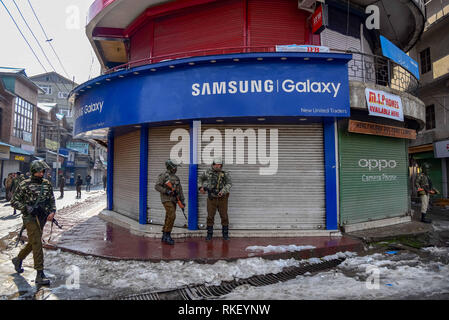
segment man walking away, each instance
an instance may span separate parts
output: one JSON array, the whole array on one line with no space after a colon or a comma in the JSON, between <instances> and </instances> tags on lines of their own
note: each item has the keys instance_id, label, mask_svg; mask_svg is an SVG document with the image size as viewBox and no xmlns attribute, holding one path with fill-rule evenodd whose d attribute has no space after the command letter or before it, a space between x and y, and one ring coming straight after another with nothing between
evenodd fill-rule
<instances>
[{"instance_id":1,"label":"man walking away","mask_svg":"<svg viewBox=\"0 0 449 320\"><path fill-rule=\"evenodd\" d=\"M83 181L81 178L82 177L78 174L76 182L75 181L77 195L76 198L79 199L81 198L81 188Z\"/></svg>"},{"instance_id":2,"label":"man walking away","mask_svg":"<svg viewBox=\"0 0 449 320\"><path fill-rule=\"evenodd\" d=\"M90 192L91 181L92 177L88 174L86 177L86 191L89 192Z\"/></svg>"},{"instance_id":3,"label":"man walking away","mask_svg":"<svg viewBox=\"0 0 449 320\"><path fill-rule=\"evenodd\" d=\"M106 191L107 181L107 176L105 173L102 178L103 183L103 187L104 191Z\"/></svg>"},{"instance_id":4,"label":"man walking away","mask_svg":"<svg viewBox=\"0 0 449 320\"><path fill-rule=\"evenodd\" d=\"M59 179L59 183L60 195L59 199L62 199L64 195L65 179L64 175L60 175Z\"/></svg>"}]
</instances>

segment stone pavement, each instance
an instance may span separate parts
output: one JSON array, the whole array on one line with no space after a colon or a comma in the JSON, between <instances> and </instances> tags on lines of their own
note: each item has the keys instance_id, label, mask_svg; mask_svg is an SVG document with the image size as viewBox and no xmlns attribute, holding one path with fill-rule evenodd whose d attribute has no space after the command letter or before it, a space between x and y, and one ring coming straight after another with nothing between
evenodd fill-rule
<instances>
[{"instance_id":1,"label":"stone pavement","mask_svg":"<svg viewBox=\"0 0 449 320\"><path fill-rule=\"evenodd\" d=\"M194 261L201 263L213 263L219 260L233 260L254 257L262 257L268 259L287 259L291 258L302 259L314 257L321 257L341 252L351 251L355 252L363 250L362 242L342 236L270 237L234 237L227 241L221 239L221 230L217 230L215 238L207 243L204 239L206 231L201 229L202 236L177 238L174 246L161 243L159 230L153 237L134 234L130 229L105 221L99 217L99 213L104 209L106 198L104 194L100 194L59 210L56 217L59 223L63 226L62 230L55 227L51 230L49 222L45 227L43 239L45 248L70 252L82 255L89 255L114 260L140 260L156 262L177 260ZM258 250L251 250L251 246L259 246ZM269 246L276 247L277 251L269 250ZM161 227L155 225L156 229Z\"/></svg>"},{"instance_id":2,"label":"stone pavement","mask_svg":"<svg viewBox=\"0 0 449 320\"><path fill-rule=\"evenodd\" d=\"M417 216L410 222L386 227L354 232L342 235L314 236L292 236L287 232L280 237L278 232L277 237L260 236L260 233L251 237L243 235L245 231L234 231L239 236L233 236L233 230L230 231L231 238L228 242L221 239L221 230L216 230L214 239L208 242L204 240L206 230L194 231L191 236L184 236L190 232L180 227L180 231L174 231L176 235L174 247L160 242L160 226L142 226L148 229L154 229L151 234L142 234L131 228L108 221L104 217L106 198L103 190L97 190L88 194L83 192L83 199L74 201L71 191L66 192L66 197L58 202L58 212L56 217L64 229L60 230L53 226L52 230L49 223L45 227L43 239L47 249L57 249L82 255L89 255L114 260L143 260L155 262L161 261L182 260L196 261L202 263L213 263L219 260L233 260L252 257L262 257L268 259L286 259L290 258L301 259L324 256L346 251L361 252L364 248L364 243L377 241L400 236L415 236L430 233L434 226L417 221ZM448 216L449 211L443 208L439 211L441 216Z\"/></svg>"}]
</instances>

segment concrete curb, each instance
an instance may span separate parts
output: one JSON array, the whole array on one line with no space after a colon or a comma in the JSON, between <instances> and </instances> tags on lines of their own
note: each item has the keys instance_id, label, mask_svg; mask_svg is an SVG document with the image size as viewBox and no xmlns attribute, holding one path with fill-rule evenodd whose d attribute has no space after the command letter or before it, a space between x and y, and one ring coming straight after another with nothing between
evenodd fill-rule
<instances>
[{"instance_id":1,"label":"concrete curb","mask_svg":"<svg viewBox=\"0 0 449 320\"><path fill-rule=\"evenodd\" d=\"M270 230L231 230L229 232L230 237L283 237L341 237L342 235L339 230ZM99 213L99 217L104 220L130 230L131 233L138 236L142 236L154 238L160 238L162 233L162 226L149 224L143 225L132 219L112 211L104 210ZM197 230L188 230L184 228L174 227L171 234L172 238L182 238L205 237L207 232L205 229ZM221 227L217 226L215 232L221 232Z\"/></svg>"}]
</instances>

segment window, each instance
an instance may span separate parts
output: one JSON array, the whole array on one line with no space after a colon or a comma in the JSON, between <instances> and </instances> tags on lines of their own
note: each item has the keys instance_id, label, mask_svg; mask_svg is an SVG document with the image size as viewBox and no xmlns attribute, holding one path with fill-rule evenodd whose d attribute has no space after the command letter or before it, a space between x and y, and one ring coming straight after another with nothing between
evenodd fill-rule
<instances>
[{"instance_id":1,"label":"window","mask_svg":"<svg viewBox=\"0 0 449 320\"><path fill-rule=\"evenodd\" d=\"M71 117L71 114L70 109L60 109L60 113L65 115L67 117Z\"/></svg>"},{"instance_id":2,"label":"window","mask_svg":"<svg viewBox=\"0 0 449 320\"><path fill-rule=\"evenodd\" d=\"M68 97L68 93L66 92L58 92L58 98L61 99L67 99Z\"/></svg>"},{"instance_id":3,"label":"window","mask_svg":"<svg viewBox=\"0 0 449 320\"><path fill-rule=\"evenodd\" d=\"M52 93L52 87L49 85L39 85L40 88L44 91L46 95L51 95Z\"/></svg>"},{"instance_id":4,"label":"window","mask_svg":"<svg viewBox=\"0 0 449 320\"><path fill-rule=\"evenodd\" d=\"M435 128L435 109L434 105L430 105L426 107L426 130L430 130Z\"/></svg>"},{"instance_id":5,"label":"window","mask_svg":"<svg viewBox=\"0 0 449 320\"><path fill-rule=\"evenodd\" d=\"M430 71L431 71L431 65L430 48L426 48L426 49L420 52L421 70L421 74L424 74Z\"/></svg>"},{"instance_id":6,"label":"window","mask_svg":"<svg viewBox=\"0 0 449 320\"><path fill-rule=\"evenodd\" d=\"M15 98L15 104L13 128L13 135L28 142L32 141L33 117L34 109L34 105L33 105L19 97Z\"/></svg>"}]
</instances>

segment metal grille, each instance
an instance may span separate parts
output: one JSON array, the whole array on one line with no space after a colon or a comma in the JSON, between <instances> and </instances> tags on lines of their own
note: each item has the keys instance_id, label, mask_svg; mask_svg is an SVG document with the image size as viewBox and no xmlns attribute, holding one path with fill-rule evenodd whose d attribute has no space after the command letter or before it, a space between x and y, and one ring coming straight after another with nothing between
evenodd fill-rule
<instances>
[{"instance_id":1,"label":"metal grille","mask_svg":"<svg viewBox=\"0 0 449 320\"><path fill-rule=\"evenodd\" d=\"M139 177L140 141L140 130L139 130L120 136L115 137L114 143L114 147L116 151L114 154L114 164L113 168L114 172L113 187L113 200L114 211L121 213L137 221L139 220Z\"/></svg>"},{"instance_id":2,"label":"metal grille","mask_svg":"<svg viewBox=\"0 0 449 320\"><path fill-rule=\"evenodd\" d=\"M256 275L246 279L226 281L217 286L208 286L203 284L199 285L193 285L166 291L159 291L136 294L118 298L117 300L191 300L214 299L232 292L237 287L243 285L249 285L257 287L275 284L276 283L288 281L293 279L308 272L311 273L324 271L336 267L346 259L344 258L340 258L322 262L317 264L313 264L296 267L289 267L285 268L280 272L275 274L271 273L263 275Z\"/></svg>"},{"instance_id":3,"label":"metal grille","mask_svg":"<svg viewBox=\"0 0 449 320\"><path fill-rule=\"evenodd\" d=\"M262 126L240 125L213 126L207 125L202 126L203 139L205 131L217 129L220 133L222 138L222 150L225 170L229 171L233 185L230 194L228 205L228 213L231 229L319 229L324 227L325 219L324 161L323 148L323 130L322 123L292 126L278 125ZM259 154L261 130L265 130L267 156L270 152L270 130L278 130L278 141L277 172L272 175L261 175L260 170L269 166L261 164ZM233 139L233 149L232 162L226 159L226 130L235 130L240 129L245 133L253 129L256 137L257 147L251 149L248 145L248 138L244 138L244 151L243 164L237 164L236 138ZM207 196L199 193L198 218L200 226L206 224L207 212L206 208ZM215 156L214 152L206 153L205 149L211 142L202 141L202 160ZM210 164L204 163L199 165L198 172L199 176L210 167ZM218 211L215 218L216 227L221 224ZM250 164L249 157L254 163Z\"/></svg>"},{"instance_id":4,"label":"metal grille","mask_svg":"<svg viewBox=\"0 0 449 320\"><path fill-rule=\"evenodd\" d=\"M155 184L160 174L166 171L165 163L171 156L170 154L173 146L181 142L177 140L172 142L170 137L173 131L177 129L184 129L187 149L189 148L189 127L173 126L168 127L154 128L149 129L148 167L148 222L154 224L163 224L165 219L165 210L161 202L160 193L155 188ZM186 216L188 216L188 201L189 179L189 165L185 163L178 169L176 174L180 179L185 199L186 206L185 211ZM177 207L177 214L175 222L175 226L179 227L183 227L187 225L187 221L181 212ZM189 159L188 150L184 150L186 159ZM174 138L177 139L177 134Z\"/></svg>"}]
</instances>

